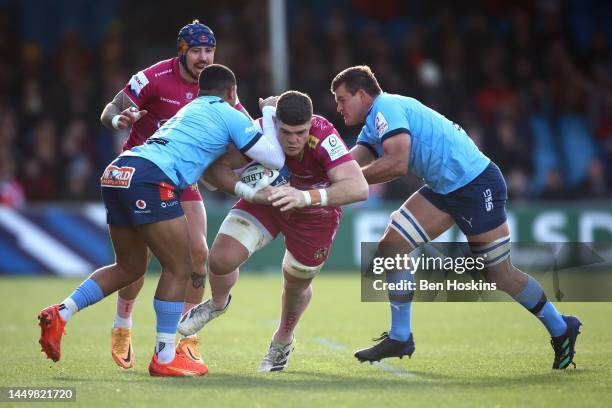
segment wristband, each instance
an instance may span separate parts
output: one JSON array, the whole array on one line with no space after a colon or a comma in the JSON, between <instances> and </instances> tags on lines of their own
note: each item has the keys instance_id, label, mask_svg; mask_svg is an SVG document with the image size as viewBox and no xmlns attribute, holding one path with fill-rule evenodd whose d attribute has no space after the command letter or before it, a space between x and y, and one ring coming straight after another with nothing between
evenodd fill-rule
<instances>
[{"instance_id":1,"label":"wristband","mask_svg":"<svg viewBox=\"0 0 612 408\"><path fill-rule=\"evenodd\" d=\"M318 190L320 194L321 199L320 206L323 207L327 206L328 198L327 192L326 189L323 188Z\"/></svg>"},{"instance_id":2,"label":"wristband","mask_svg":"<svg viewBox=\"0 0 612 408\"><path fill-rule=\"evenodd\" d=\"M235 194L240 197L250 202L256 194L256 190L245 183L241 181L240 181L236 183L234 190Z\"/></svg>"},{"instance_id":3,"label":"wristband","mask_svg":"<svg viewBox=\"0 0 612 408\"><path fill-rule=\"evenodd\" d=\"M309 191L302 191L302 193L304 197L305 202L305 206L310 206L311 204L311 197Z\"/></svg>"},{"instance_id":4,"label":"wristband","mask_svg":"<svg viewBox=\"0 0 612 408\"><path fill-rule=\"evenodd\" d=\"M119 130L121 129L118 126L119 119L121 118L121 115L119 114L112 117L111 124L114 129Z\"/></svg>"},{"instance_id":5,"label":"wristband","mask_svg":"<svg viewBox=\"0 0 612 408\"><path fill-rule=\"evenodd\" d=\"M322 188L321 190L313 190L303 191L306 203L306 206L321 206L322 204L322 199L321 192Z\"/></svg>"}]
</instances>

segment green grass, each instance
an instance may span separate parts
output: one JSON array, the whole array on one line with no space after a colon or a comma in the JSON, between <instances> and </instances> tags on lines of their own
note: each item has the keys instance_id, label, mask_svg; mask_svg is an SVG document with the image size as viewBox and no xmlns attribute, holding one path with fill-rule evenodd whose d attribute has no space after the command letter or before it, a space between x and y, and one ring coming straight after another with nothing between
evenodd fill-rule
<instances>
[{"instance_id":1,"label":"green grass","mask_svg":"<svg viewBox=\"0 0 612 408\"><path fill-rule=\"evenodd\" d=\"M114 313L114 296L76 315L68 325L60 363L51 363L39 351L36 315L41 308L62 300L80 281L54 278L0 279L0 300L3 361L0 365L0 386L32 386L76 387L78 401L67 406L222 406L257 407L280 406L458 406L612 406L612 303L562 303L557 305L562 313L578 315L584 323L583 332L578 341L577 370L551 371L552 351L546 331L531 315L514 303L418 303L414 305L413 324L417 349L412 359L390 360L384 365L359 364L352 356L352 350L370 344L370 339L388 328L388 306L383 303L360 303L358 275L322 275L315 280L313 300L297 331L297 346L287 371L283 373L259 374L256 369L267 348L279 314L281 283L280 276L243 274L235 290L231 309L201 333L204 356L211 372L202 378L151 378L146 370L153 349L155 323L151 300L157 277L149 278L134 310L136 367L127 371L116 367L110 356L110 327Z\"/></svg>"}]
</instances>

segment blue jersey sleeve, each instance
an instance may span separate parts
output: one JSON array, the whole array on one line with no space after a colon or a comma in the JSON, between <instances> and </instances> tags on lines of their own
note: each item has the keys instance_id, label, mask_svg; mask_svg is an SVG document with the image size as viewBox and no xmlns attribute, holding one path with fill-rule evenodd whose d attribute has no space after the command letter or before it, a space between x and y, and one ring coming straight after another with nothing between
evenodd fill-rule
<instances>
[{"instance_id":1,"label":"blue jersey sleeve","mask_svg":"<svg viewBox=\"0 0 612 408\"><path fill-rule=\"evenodd\" d=\"M376 159L380 157L376 149L376 145L379 141L372 137L372 133L368 130L367 123L362 129L357 138L356 144L361 145L369 149Z\"/></svg>"},{"instance_id":2,"label":"blue jersey sleeve","mask_svg":"<svg viewBox=\"0 0 612 408\"><path fill-rule=\"evenodd\" d=\"M369 130L382 142L390 137L394 136L401 133L405 133L410 134L410 128L406 112L404 108L392 98L387 98L383 94L373 107L371 114L372 118Z\"/></svg>"},{"instance_id":3,"label":"blue jersey sleeve","mask_svg":"<svg viewBox=\"0 0 612 408\"><path fill-rule=\"evenodd\" d=\"M227 123L229 130L231 139L235 146L243 153L249 150L259 139L262 135L257 126L252 123L246 116L231 107L232 113L227 115Z\"/></svg>"}]
</instances>

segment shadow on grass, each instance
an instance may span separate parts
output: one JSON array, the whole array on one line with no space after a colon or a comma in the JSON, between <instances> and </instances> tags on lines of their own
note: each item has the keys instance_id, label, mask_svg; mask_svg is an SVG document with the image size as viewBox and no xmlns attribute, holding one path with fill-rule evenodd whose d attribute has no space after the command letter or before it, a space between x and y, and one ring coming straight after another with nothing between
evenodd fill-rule
<instances>
[{"instance_id":1,"label":"shadow on grass","mask_svg":"<svg viewBox=\"0 0 612 408\"><path fill-rule=\"evenodd\" d=\"M273 391L293 390L342 391L354 390L371 391L401 387L403 392L415 387L422 391L429 388L436 389L443 387L450 391L454 388L460 388L465 391L487 388L506 388L516 386L537 386L574 384L577 378L597 375L601 370L581 369L547 373L511 376L489 376L473 377L446 375L428 372L412 371L415 377L401 377L385 372L369 372L350 375L335 375L310 371L289 371L282 373L211 373L203 377L183 378L170 378L150 377L147 372L139 371L125 372L112 377L94 379L70 375L57 375L52 378L68 386L80 383L100 383L122 381L124 386L129 386L130 383L142 385L148 384L163 388L188 390L195 389L255 389Z\"/></svg>"}]
</instances>

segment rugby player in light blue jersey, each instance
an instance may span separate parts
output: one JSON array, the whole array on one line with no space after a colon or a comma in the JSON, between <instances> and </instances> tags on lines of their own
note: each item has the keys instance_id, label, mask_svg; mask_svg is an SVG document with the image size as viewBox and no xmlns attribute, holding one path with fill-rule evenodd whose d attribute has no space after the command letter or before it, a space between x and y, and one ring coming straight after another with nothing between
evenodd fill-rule
<instances>
[{"instance_id":1,"label":"rugby player in light blue jersey","mask_svg":"<svg viewBox=\"0 0 612 408\"><path fill-rule=\"evenodd\" d=\"M426 184L409 198L399 209L391 214L389 224L379 243L379 250L384 252L386 247L400 248L408 254L420 245L434 239L456 223L466 236L473 254L484 259L484 276L539 318L550 334L555 355L553 369L564 369L573 363L576 340L581 322L575 316L562 316L547 298L538 282L514 266L510 258L510 234L505 211L507 196L506 184L498 167L480 151L461 127L413 98L383 92L370 68L366 66L354 66L341 71L332 81L331 90L335 97L337 109L347 125L364 124L351 153L360 165L368 184L388 182L411 171L423 179ZM391 329L380 337L375 346L355 352L355 357L361 361L378 361L383 358L411 356L415 349L411 326L411 311L412 291L389 290L391 308ZM410 270L386 276L394 280L411 280Z\"/></svg>"},{"instance_id":2,"label":"rugby player in light blue jersey","mask_svg":"<svg viewBox=\"0 0 612 408\"><path fill-rule=\"evenodd\" d=\"M102 195L106 208L110 236L116 256L116 263L98 269L61 303L44 308L39 315L41 334L39 342L47 356L54 361L59 361L61 341L65 325L74 313L101 300L108 295L138 279L145 273L149 247L163 267L153 302L157 318L157 341L149 369L151 376L190 376L207 374L208 368L182 353L175 353L174 341L177 327L183 307L186 283L191 271L188 225L179 200L179 192L197 182L209 165L226 152L231 144L252 159L270 168L279 169L284 165L284 154L274 132L269 133L266 129L274 128L273 117L264 113L263 136L248 118L233 107L236 101L236 80L232 71L225 66L212 64L206 67L199 76L199 97L181 109L142 145L124 152L106 168L101 178ZM271 189L255 190L230 173L235 180L235 193L247 201L267 204Z\"/></svg>"}]
</instances>

